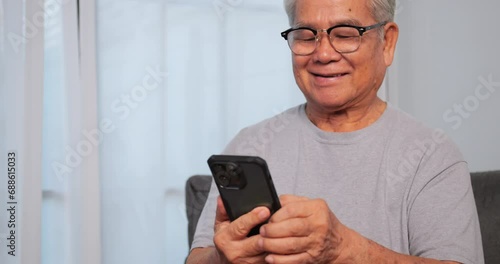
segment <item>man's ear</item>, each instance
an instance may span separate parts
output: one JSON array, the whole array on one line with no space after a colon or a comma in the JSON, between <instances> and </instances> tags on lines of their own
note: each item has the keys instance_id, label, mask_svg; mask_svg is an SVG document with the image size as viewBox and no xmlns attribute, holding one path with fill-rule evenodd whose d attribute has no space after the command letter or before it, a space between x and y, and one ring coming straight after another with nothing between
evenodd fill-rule
<instances>
[{"instance_id":1,"label":"man's ear","mask_svg":"<svg viewBox=\"0 0 500 264\"><path fill-rule=\"evenodd\" d=\"M395 51L399 33L399 28L397 24L393 22L388 22L384 27L385 31L384 40L384 60L387 67L391 65L393 61Z\"/></svg>"}]
</instances>

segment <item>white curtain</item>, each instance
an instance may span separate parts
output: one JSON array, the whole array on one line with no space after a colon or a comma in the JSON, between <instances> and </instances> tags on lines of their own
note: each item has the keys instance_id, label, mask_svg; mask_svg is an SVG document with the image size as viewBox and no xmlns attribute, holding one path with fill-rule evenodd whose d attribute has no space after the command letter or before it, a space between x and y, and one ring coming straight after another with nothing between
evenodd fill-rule
<instances>
[{"instance_id":1,"label":"white curtain","mask_svg":"<svg viewBox=\"0 0 500 264\"><path fill-rule=\"evenodd\" d=\"M232 137L243 127L304 101L292 78L289 51L278 33L287 28L287 20L280 1L132 1L98 0L97 5L97 31L99 106L99 119L110 119L115 130L105 135L100 153L100 170L102 197L103 263L182 263L188 252L187 229L184 201L185 180L191 175L209 172L206 161L211 154L219 153Z\"/></svg>"},{"instance_id":2,"label":"white curtain","mask_svg":"<svg viewBox=\"0 0 500 264\"><path fill-rule=\"evenodd\" d=\"M184 197L185 180L193 174L208 173L206 161L209 155L220 152L234 134L241 128L299 103L303 100L291 77L289 53L278 33L287 27L281 1L252 3L211 1L112 1L40 0L36 1L0 1L1 43L1 108L0 147L2 154L1 171L7 171L9 152L16 152L16 204L15 256L10 256L6 250L0 251L1 263L182 263L188 252ZM4 223L0 227L0 245L8 244L11 230ZM1 203L7 205L8 181L2 180ZM20 37L13 45L8 38L14 33ZM1 213L2 221L10 215Z\"/></svg>"},{"instance_id":3,"label":"white curtain","mask_svg":"<svg viewBox=\"0 0 500 264\"><path fill-rule=\"evenodd\" d=\"M96 133L100 128L97 122L97 97L95 68L94 1L90 0L82 1L70 0L45 0L45 33L44 88L42 172L43 186L42 230L42 256L41 263L101 263L100 200L99 169L98 165L99 139Z\"/></svg>"},{"instance_id":4,"label":"white curtain","mask_svg":"<svg viewBox=\"0 0 500 264\"><path fill-rule=\"evenodd\" d=\"M39 260L41 252L39 240L41 236L40 227L41 203L41 160L42 138L41 134L42 122L43 44L43 1L34 0L27 3L20 1L0 1L0 112L0 154L1 160L0 164L1 178L0 202L2 209L0 215L0 263L35 263Z\"/></svg>"},{"instance_id":5,"label":"white curtain","mask_svg":"<svg viewBox=\"0 0 500 264\"><path fill-rule=\"evenodd\" d=\"M16 211L13 215L1 213L0 242L2 249L0 253L1 263L100 263L100 202L98 176L98 147L86 138L84 131L93 131L97 126L97 104L95 74L94 30L88 31L95 24L93 2L87 0L78 7L76 0L0 1L1 51L1 110L0 148L3 161L0 166L3 172L12 166L8 161L9 153L16 153L15 167L16 171ZM8 191L13 185L2 177L1 201L2 207L8 204ZM16 226L4 224L14 218ZM88 15L84 18L79 17L79 11ZM10 243L12 249L6 250L5 243Z\"/></svg>"},{"instance_id":6,"label":"white curtain","mask_svg":"<svg viewBox=\"0 0 500 264\"><path fill-rule=\"evenodd\" d=\"M1 148L5 162L9 151L16 151L18 177L19 207L16 213L16 256L11 257L3 250L1 263L182 263L188 252L184 197L184 183L191 174L208 173L206 161L209 155L220 152L234 134L243 127L302 102L302 97L290 76L289 53L278 33L287 27L280 1L247 4L232 2L231 6L209 1L174 2L160 1L99 1L47 0L43 2L1 2L2 40L2 109ZM28 38L14 47L7 41L11 31ZM7 226L1 224L2 243L9 242ZM9 187L2 183L2 204L7 204L6 195ZM36 22L38 31L28 36L31 24ZM8 163L2 162L2 171L7 169ZM262 42L271 32L274 37Z\"/></svg>"}]
</instances>

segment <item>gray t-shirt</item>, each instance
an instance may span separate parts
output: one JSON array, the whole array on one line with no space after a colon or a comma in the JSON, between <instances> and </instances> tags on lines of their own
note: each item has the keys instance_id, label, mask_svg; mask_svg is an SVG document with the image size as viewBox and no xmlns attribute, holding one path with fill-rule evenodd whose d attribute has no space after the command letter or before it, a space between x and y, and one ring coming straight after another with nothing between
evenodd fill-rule
<instances>
[{"instance_id":1,"label":"gray t-shirt","mask_svg":"<svg viewBox=\"0 0 500 264\"><path fill-rule=\"evenodd\" d=\"M441 131L427 128L406 114L389 105L381 117L370 126L357 131L342 133L321 131L306 117L304 105L300 105L271 118L244 129L229 143L224 154L255 155L264 158L267 162L278 194L292 194L325 200L332 211L344 225L388 248L401 253L443 260L452 260L464 263L484 263L479 225L467 164L457 148ZM192 248L213 246L213 229L218 191L213 183L209 197L199 220Z\"/></svg>"}]
</instances>

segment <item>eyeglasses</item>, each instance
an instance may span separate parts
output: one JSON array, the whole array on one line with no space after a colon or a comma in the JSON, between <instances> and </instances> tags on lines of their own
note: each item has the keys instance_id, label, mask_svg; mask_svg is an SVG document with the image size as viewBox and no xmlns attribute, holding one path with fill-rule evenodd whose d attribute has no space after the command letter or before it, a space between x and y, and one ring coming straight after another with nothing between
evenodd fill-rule
<instances>
[{"instance_id":1,"label":"eyeglasses","mask_svg":"<svg viewBox=\"0 0 500 264\"><path fill-rule=\"evenodd\" d=\"M331 45L338 53L349 53L357 51L361 43L361 36L368 31L385 25L388 22L382 22L369 26L363 27L351 25L338 25L325 29L314 29L306 27L291 28L281 33L281 35L287 42L292 52L297 55L310 55L315 51L319 44L320 38L319 33L324 32L328 34Z\"/></svg>"}]
</instances>

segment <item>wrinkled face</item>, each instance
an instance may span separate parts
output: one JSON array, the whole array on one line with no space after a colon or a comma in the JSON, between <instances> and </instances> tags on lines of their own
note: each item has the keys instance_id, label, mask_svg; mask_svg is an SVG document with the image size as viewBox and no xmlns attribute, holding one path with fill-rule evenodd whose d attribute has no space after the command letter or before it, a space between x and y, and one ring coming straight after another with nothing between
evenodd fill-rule
<instances>
[{"instance_id":1,"label":"wrinkled face","mask_svg":"<svg viewBox=\"0 0 500 264\"><path fill-rule=\"evenodd\" d=\"M392 56L389 61L386 55L384 58L384 41L379 35L376 28L364 33L359 49L352 53L339 53L335 51L329 42L327 34L323 32L319 33L321 38L320 42L314 53L306 56L292 55L294 76L299 87L305 96L309 107L312 107L317 110L327 112L342 110L368 105L373 101L384 77L386 68L392 62ZM316 29L326 29L332 26L342 24L353 24L357 26L369 26L382 21L375 21L368 7L368 0L297 0L296 13L293 27L304 26Z\"/></svg>"}]
</instances>

